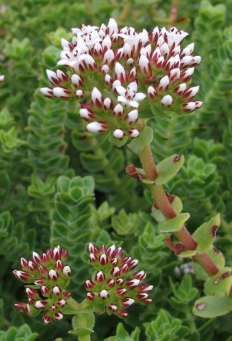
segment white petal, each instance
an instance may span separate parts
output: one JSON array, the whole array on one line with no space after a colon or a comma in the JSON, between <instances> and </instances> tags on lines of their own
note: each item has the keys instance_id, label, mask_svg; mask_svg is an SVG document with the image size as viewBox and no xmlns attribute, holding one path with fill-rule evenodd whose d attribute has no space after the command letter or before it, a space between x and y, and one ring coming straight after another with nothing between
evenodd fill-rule
<instances>
[{"instance_id":1,"label":"white petal","mask_svg":"<svg viewBox=\"0 0 232 341\"><path fill-rule=\"evenodd\" d=\"M138 86L136 81L130 83L129 82L128 87L129 92L131 90L136 93L137 91Z\"/></svg>"},{"instance_id":2,"label":"white petal","mask_svg":"<svg viewBox=\"0 0 232 341\"><path fill-rule=\"evenodd\" d=\"M138 119L138 110L133 110L129 112L128 115L128 121L129 123L134 122Z\"/></svg>"},{"instance_id":3,"label":"white petal","mask_svg":"<svg viewBox=\"0 0 232 341\"><path fill-rule=\"evenodd\" d=\"M126 92L126 90L123 86L119 85L121 86L116 86L116 90L118 94L118 95L125 96Z\"/></svg>"},{"instance_id":4,"label":"white petal","mask_svg":"<svg viewBox=\"0 0 232 341\"><path fill-rule=\"evenodd\" d=\"M173 102L173 100L172 96L168 95L166 95L161 99L161 103L166 106L170 106Z\"/></svg>"},{"instance_id":5,"label":"white petal","mask_svg":"<svg viewBox=\"0 0 232 341\"><path fill-rule=\"evenodd\" d=\"M183 49L182 54L186 56L189 55L191 55L194 49L194 43L192 43L188 45Z\"/></svg>"},{"instance_id":6,"label":"white petal","mask_svg":"<svg viewBox=\"0 0 232 341\"><path fill-rule=\"evenodd\" d=\"M98 132L102 131L102 124L96 121L92 122L88 124L87 125L86 127L89 132L94 133L100 133Z\"/></svg>"},{"instance_id":7,"label":"white petal","mask_svg":"<svg viewBox=\"0 0 232 341\"><path fill-rule=\"evenodd\" d=\"M97 101L100 102L102 101L102 95L100 91L95 87L94 87L91 93L91 97L93 102L96 103Z\"/></svg>"},{"instance_id":8,"label":"white petal","mask_svg":"<svg viewBox=\"0 0 232 341\"><path fill-rule=\"evenodd\" d=\"M123 138L124 134L124 133L121 129L117 129L113 131L113 136L118 139L119 139Z\"/></svg>"},{"instance_id":9,"label":"white petal","mask_svg":"<svg viewBox=\"0 0 232 341\"><path fill-rule=\"evenodd\" d=\"M53 94L54 96L59 98L60 97L66 97L68 96L67 93L66 93L64 88L58 87L54 87L53 90Z\"/></svg>"},{"instance_id":10,"label":"white petal","mask_svg":"<svg viewBox=\"0 0 232 341\"><path fill-rule=\"evenodd\" d=\"M139 132L137 129L131 129L129 133L129 135L133 138L134 138L138 137L140 133Z\"/></svg>"},{"instance_id":11,"label":"white petal","mask_svg":"<svg viewBox=\"0 0 232 341\"><path fill-rule=\"evenodd\" d=\"M167 75L163 77L160 79L159 85L162 89L166 89L168 87L169 83L169 78Z\"/></svg>"},{"instance_id":12,"label":"white petal","mask_svg":"<svg viewBox=\"0 0 232 341\"><path fill-rule=\"evenodd\" d=\"M139 92L138 94L137 92L134 98L135 101L139 101L139 102L143 100L145 100L143 99L147 96L143 93Z\"/></svg>"},{"instance_id":13,"label":"white petal","mask_svg":"<svg viewBox=\"0 0 232 341\"><path fill-rule=\"evenodd\" d=\"M126 105L128 102L127 98L123 96L118 96L117 100L122 103Z\"/></svg>"},{"instance_id":14,"label":"white petal","mask_svg":"<svg viewBox=\"0 0 232 341\"><path fill-rule=\"evenodd\" d=\"M139 107L139 103L137 101L133 100L128 100L127 102L128 106L130 106L134 108L138 108Z\"/></svg>"},{"instance_id":15,"label":"white petal","mask_svg":"<svg viewBox=\"0 0 232 341\"><path fill-rule=\"evenodd\" d=\"M114 18L110 18L108 23L109 33L110 35L114 33L118 33L118 25L115 19Z\"/></svg>"}]
</instances>

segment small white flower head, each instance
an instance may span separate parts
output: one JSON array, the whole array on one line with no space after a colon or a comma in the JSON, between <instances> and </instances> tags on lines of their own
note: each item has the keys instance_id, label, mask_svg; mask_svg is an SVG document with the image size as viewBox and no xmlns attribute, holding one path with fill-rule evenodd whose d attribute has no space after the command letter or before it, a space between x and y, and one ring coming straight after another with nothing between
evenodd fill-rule
<instances>
[{"instance_id":1,"label":"small white flower head","mask_svg":"<svg viewBox=\"0 0 232 341\"><path fill-rule=\"evenodd\" d=\"M55 98L63 100L75 100L80 102L80 117L86 121L86 129L91 133L105 133L109 131L110 135L120 140L123 131L123 142L138 137L144 126L141 118L150 118L150 104L154 108L154 112L162 110L171 110L175 103L175 110L179 113L198 109L201 104L196 104L198 101L192 101L198 92L199 86L189 85L195 69L201 61L201 57L194 54L194 43L184 44L183 40L189 34L175 27L167 28L154 27L149 33L146 29L137 32L132 26L119 27L117 22L114 18L110 18L108 23L97 26L85 25L72 29L73 38L69 41L62 39L61 44L62 48L58 65L62 65L62 69L52 70L47 70L47 76L50 83L49 87L40 89L41 94L49 98ZM195 104L187 105L192 102Z\"/></svg>"},{"instance_id":2,"label":"small white flower head","mask_svg":"<svg viewBox=\"0 0 232 341\"><path fill-rule=\"evenodd\" d=\"M0 75L0 82L4 82L5 78L5 76L4 75Z\"/></svg>"}]
</instances>

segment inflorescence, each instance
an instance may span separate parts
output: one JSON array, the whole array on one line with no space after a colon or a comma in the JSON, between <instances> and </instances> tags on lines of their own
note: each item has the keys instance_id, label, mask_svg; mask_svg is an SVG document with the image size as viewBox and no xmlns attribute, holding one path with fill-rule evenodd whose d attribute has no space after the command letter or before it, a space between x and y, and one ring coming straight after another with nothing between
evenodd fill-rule
<instances>
[{"instance_id":1,"label":"inflorescence","mask_svg":"<svg viewBox=\"0 0 232 341\"><path fill-rule=\"evenodd\" d=\"M169 29L155 27L150 33L145 29L141 32L136 32L133 27L126 27L119 29L115 19L110 19L108 25L103 24L99 27L86 25L72 30L73 38L71 42L62 39L62 50L58 64L62 68L55 71L47 70L47 75L52 87L41 88L42 94L50 98L59 98L64 99L77 98L80 103L80 115L86 122L86 129L92 133L101 133L110 132L116 139L135 138L139 135L144 126L143 122L139 118L139 114L144 118L148 112L146 99L154 105L160 105L166 107L173 107L179 111L191 112L201 107L202 103L193 98L198 92L199 86L190 87L190 82L196 66L200 63L202 57L193 55L194 42L181 49L181 42L189 34L174 27Z\"/></svg>"},{"instance_id":2,"label":"inflorescence","mask_svg":"<svg viewBox=\"0 0 232 341\"><path fill-rule=\"evenodd\" d=\"M70 281L71 268L67 265L65 265L68 255L67 251L58 246L48 250L40 256L37 252L33 252L32 260L26 260L25 258L21 258L21 270L14 270L13 273L15 277L25 283L25 291L28 299L28 303L16 303L15 307L20 311L30 315L36 315L39 311L43 311L43 320L46 324L54 320L59 320L63 318L62 310L71 294L66 290Z\"/></svg>"},{"instance_id":3,"label":"inflorescence","mask_svg":"<svg viewBox=\"0 0 232 341\"><path fill-rule=\"evenodd\" d=\"M92 301L98 305L103 305L108 313L113 313L121 317L125 317L129 314L124 310L135 302L147 304L152 301L148 294L153 288L153 286L143 282L147 274L143 271L134 271L138 264L138 260L127 256L126 257L121 247L116 248L114 245L107 247L103 246L98 249L94 244L90 243L88 248L90 261L96 271L91 278L84 283L87 291L87 296L88 300Z\"/></svg>"}]
</instances>

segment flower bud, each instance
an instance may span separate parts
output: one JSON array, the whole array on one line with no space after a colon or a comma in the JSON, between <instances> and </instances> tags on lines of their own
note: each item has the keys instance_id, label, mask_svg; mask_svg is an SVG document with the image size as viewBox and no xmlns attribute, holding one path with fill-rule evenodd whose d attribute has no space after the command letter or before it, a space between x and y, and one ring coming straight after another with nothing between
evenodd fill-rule
<instances>
[{"instance_id":1,"label":"flower bud","mask_svg":"<svg viewBox=\"0 0 232 341\"><path fill-rule=\"evenodd\" d=\"M61 319L62 313L62 309L66 303L66 299L71 295L66 289L69 284L69 277L71 270L69 266L64 264L68 256L67 251L58 246L48 250L40 255L34 251L31 258L34 260L27 260L22 257L20 263L23 270L14 270L13 273L17 279L19 279L25 282L25 289L28 300L28 303L18 303L14 306L23 313L31 314L32 309L37 309L43 313L42 320L47 324L54 320Z\"/></svg>"},{"instance_id":2,"label":"flower bud","mask_svg":"<svg viewBox=\"0 0 232 341\"><path fill-rule=\"evenodd\" d=\"M87 291L87 299L94 305L96 301L96 306L105 302L105 308L109 313L113 313L121 317L126 317L127 315L125 309L137 302L148 303L148 300L150 300L148 292L151 288L146 284L143 281L147 274L143 271L133 272L133 268L138 264L137 260L130 257L126 257L122 249L115 247L115 245L108 247L103 246L98 248L91 243L89 246L89 253L94 254L96 261L92 265L97 271L93 274L92 279L85 282L85 286ZM102 264L102 259L107 260L107 263Z\"/></svg>"}]
</instances>

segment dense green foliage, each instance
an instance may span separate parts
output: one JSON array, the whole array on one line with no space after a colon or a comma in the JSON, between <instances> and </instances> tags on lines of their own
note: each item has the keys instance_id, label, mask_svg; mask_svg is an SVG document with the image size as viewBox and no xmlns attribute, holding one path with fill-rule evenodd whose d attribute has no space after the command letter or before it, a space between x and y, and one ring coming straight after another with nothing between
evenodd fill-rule
<instances>
[{"instance_id":1,"label":"dense green foliage","mask_svg":"<svg viewBox=\"0 0 232 341\"><path fill-rule=\"evenodd\" d=\"M45 326L38 320L26 318L14 309L13 303L22 299L24 294L21 286L14 279L11 274L21 256L26 257L35 249L39 251L52 245L60 244L69 250L73 275L72 287L77 301L83 297L83 280L88 278L88 264L86 246L90 240L98 244L116 243L123 246L127 252L140 260L140 267L149 273L149 280L154 286L153 303L146 307L132 307L128 319L122 321L114 317L97 317L95 340L121 341L214 340L231 340L232 331L231 314L210 321L195 317L192 313L193 303L203 292L199 274L185 275L174 270L183 263L167 249L150 214L150 196L139 183L128 177L125 172L126 165L134 161L134 156L128 150L116 148L103 137L85 136L79 115L77 102L50 101L41 97L37 90L45 80L44 70L55 65L60 45L60 37L69 37L69 30L84 23L99 24L113 15L121 25L131 24L137 28L151 28L155 25L173 25L169 19L172 2L156 0L101 1L93 0L20 0L0 0L0 74L5 74L5 82L0 85L0 300L0 340L52 340L61 336L66 340L75 340L67 332L70 328L70 319ZM183 153L186 160L181 171L169 184L169 190L182 198L185 210L191 213L190 229L193 230L218 212L222 213L222 228L216 242L224 254L228 265L232 267L232 206L231 202L232 184L231 172L232 162L232 117L231 113L232 97L232 29L230 25L232 17L232 1L202 0L181 1L176 26L190 32L191 38L196 44L195 51L204 58L194 79L201 85L200 95L204 105L198 112L187 116L169 115L165 113L155 113L151 124L154 130L153 152L158 161L175 153Z\"/></svg>"}]
</instances>

